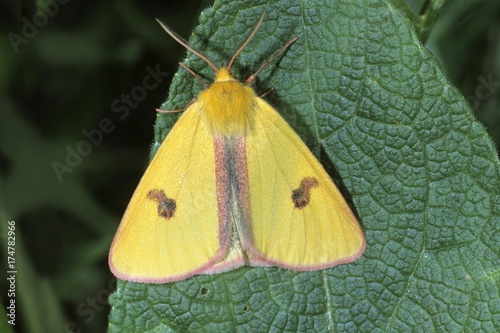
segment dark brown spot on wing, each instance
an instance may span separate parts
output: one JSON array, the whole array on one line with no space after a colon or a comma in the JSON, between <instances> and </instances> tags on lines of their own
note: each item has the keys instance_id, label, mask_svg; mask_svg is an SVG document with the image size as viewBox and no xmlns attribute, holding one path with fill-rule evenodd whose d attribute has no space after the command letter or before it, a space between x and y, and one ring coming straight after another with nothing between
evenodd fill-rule
<instances>
[{"instance_id":1,"label":"dark brown spot on wing","mask_svg":"<svg viewBox=\"0 0 500 333\"><path fill-rule=\"evenodd\" d=\"M310 201L310 192L312 188L318 186L318 181L314 178L303 178L299 188L292 191L292 195L291 198L296 208L301 209L308 205Z\"/></svg>"},{"instance_id":2,"label":"dark brown spot on wing","mask_svg":"<svg viewBox=\"0 0 500 333\"><path fill-rule=\"evenodd\" d=\"M158 216L166 218L167 220L173 217L175 213L176 209L176 201L166 196L164 191L162 190L153 189L148 192L147 198L154 201L158 204Z\"/></svg>"}]
</instances>

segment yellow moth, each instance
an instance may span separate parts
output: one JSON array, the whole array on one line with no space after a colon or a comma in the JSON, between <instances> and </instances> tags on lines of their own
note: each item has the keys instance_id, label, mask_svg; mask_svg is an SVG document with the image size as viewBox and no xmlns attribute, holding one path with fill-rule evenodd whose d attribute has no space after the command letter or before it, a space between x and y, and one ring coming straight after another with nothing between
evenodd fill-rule
<instances>
[{"instance_id":1,"label":"yellow moth","mask_svg":"<svg viewBox=\"0 0 500 333\"><path fill-rule=\"evenodd\" d=\"M234 55L226 67L218 68L204 56L190 47L162 23L163 28L176 40L208 63L215 71L215 81L197 96L189 105L163 142L141 180L124 215L110 250L109 263L112 272L120 279L150 283L162 283L182 280L197 274L210 274L229 270L246 264L253 266L276 266L299 271L318 270L353 261L361 256L365 248L364 234L352 211L322 166L286 121L248 85L270 62L266 63L243 84L233 78L229 72L236 57L255 34L263 20L263 14L254 30ZM294 38L273 57L281 54L297 38Z\"/></svg>"}]
</instances>

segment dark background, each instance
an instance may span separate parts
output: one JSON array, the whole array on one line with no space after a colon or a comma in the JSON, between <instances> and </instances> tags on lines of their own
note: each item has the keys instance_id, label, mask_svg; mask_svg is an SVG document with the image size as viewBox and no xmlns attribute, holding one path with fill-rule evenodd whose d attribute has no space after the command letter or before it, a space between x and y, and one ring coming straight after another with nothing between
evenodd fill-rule
<instances>
[{"instance_id":1,"label":"dark background","mask_svg":"<svg viewBox=\"0 0 500 333\"><path fill-rule=\"evenodd\" d=\"M10 299L7 295L8 286L4 277L7 258L7 222L14 220L16 229L16 332L100 332L106 329L109 310L107 295L114 290L116 282L107 268L107 254L112 238L132 193L148 163L150 145L153 140L154 110L166 99L170 80L186 52L163 32L153 18L158 17L182 36L188 38L201 10L210 5L209 1L186 0L179 2L89 1L67 0L38 2L24 1L0 2L0 60L0 223L2 263L0 327L13 328L5 325L3 312ZM449 1L439 18L426 45L440 60L449 80L461 90L479 121L483 123L498 146L500 139L500 4L496 1ZM154 89L146 90L145 96L126 107L128 114L114 112L117 106L125 106L124 96L140 90L149 68L154 70L158 66L162 72L168 73ZM41 12L35 29L27 27L37 11ZM93 134L94 144L86 144L85 132ZM85 153L79 158L67 155L79 149ZM417 11L423 1L415 1L411 4Z\"/></svg>"}]
</instances>

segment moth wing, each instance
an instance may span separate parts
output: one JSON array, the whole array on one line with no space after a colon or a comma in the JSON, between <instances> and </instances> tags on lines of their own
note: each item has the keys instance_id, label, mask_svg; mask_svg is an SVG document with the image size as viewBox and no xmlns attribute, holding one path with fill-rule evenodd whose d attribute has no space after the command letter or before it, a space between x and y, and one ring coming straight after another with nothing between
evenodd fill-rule
<instances>
[{"instance_id":1,"label":"moth wing","mask_svg":"<svg viewBox=\"0 0 500 333\"><path fill-rule=\"evenodd\" d=\"M201 273L223 258L229 243L227 222L219 221L213 137L202 118L199 104L196 102L184 112L160 147L134 193L116 234L109 255L109 262L112 272L121 279L143 282L161 283L179 280Z\"/></svg>"},{"instance_id":2,"label":"moth wing","mask_svg":"<svg viewBox=\"0 0 500 333\"><path fill-rule=\"evenodd\" d=\"M255 265L274 265L295 270L312 270L330 267L355 260L361 256L365 248L365 240L363 232L356 218L340 192L322 166L295 132L277 112L261 98L256 98L255 125L252 135L246 137L246 150L250 195L251 221L242 221L247 225L241 230L249 230L243 235L242 244L249 254L250 262ZM296 207L296 201L300 201L303 207Z\"/></svg>"}]
</instances>

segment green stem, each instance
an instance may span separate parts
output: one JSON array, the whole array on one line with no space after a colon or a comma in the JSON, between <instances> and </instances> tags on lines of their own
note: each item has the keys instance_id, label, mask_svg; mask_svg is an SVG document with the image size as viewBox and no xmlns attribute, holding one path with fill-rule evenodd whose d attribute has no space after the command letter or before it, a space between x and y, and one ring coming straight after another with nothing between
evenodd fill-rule
<instances>
[{"instance_id":1,"label":"green stem","mask_svg":"<svg viewBox=\"0 0 500 333\"><path fill-rule=\"evenodd\" d=\"M446 1L447 0L427 0L423 7L422 6L422 11L420 15L421 20L418 32L420 40L425 43L430 34L431 31Z\"/></svg>"},{"instance_id":2,"label":"green stem","mask_svg":"<svg viewBox=\"0 0 500 333\"><path fill-rule=\"evenodd\" d=\"M419 14L417 14L410 8L405 0L391 0L394 7L405 13L410 20L413 24L416 30L420 40L424 44L429 36L436 21L446 1L447 0L426 0Z\"/></svg>"}]
</instances>

